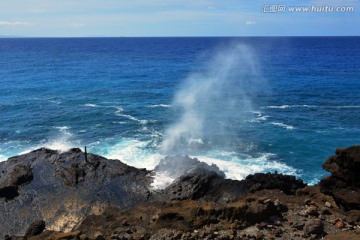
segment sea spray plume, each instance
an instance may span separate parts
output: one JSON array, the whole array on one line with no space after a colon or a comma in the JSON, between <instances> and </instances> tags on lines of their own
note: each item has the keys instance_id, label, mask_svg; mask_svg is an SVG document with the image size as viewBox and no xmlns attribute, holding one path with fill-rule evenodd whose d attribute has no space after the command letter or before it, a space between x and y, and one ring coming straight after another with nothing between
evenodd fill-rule
<instances>
[{"instance_id":1,"label":"sea spray plume","mask_svg":"<svg viewBox=\"0 0 360 240\"><path fill-rule=\"evenodd\" d=\"M174 124L167 129L165 137L161 145L161 151L166 154L185 153L189 153L189 151L202 145L213 144L217 141L227 145L233 143L236 137L234 126L241 125L246 117L252 110L252 96L259 87L263 85L263 80L260 76L257 62L250 48L245 45L236 43L224 48L217 50L214 55L210 60L206 62L204 71L195 72L190 74L182 84L179 91L176 94L172 105L182 108L183 112L180 119Z\"/></svg>"}]
</instances>

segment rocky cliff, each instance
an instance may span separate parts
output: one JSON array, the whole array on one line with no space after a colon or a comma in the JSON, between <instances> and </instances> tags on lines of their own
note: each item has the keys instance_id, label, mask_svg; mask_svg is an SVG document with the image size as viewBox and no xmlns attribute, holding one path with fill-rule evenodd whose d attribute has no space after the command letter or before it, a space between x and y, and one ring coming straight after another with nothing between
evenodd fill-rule
<instances>
[{"instance_id":1,"label":"rocky cliff","mask_svg":"<svg viewBox=\"0 0 360 240\"><path fill-rule=\"evenodd\" d=\"M88 154L86 160L84 153L79 149L72 149L67 152L61 153L57 151L42 148L26 154L14 157L0 163L0 213L0 234L2 238L7 234L24 234L28 225L36 220L44 220L49 229L60 231L68 231L77 226L87 214L101 214L107 206L111 205L123 208L127 208L146 201L150 196L149 188L152 181L149 172L144 169L138 169L128 166L117 160L109 160L93 154Z\"/></svg>"},{"instance_id":2,"label":"rocky cliff","mask_svg":"<svg viewBox=\"0 0 360 240\"><path fill-rule=\"evenodd\" d=\"M360 238L359 184L358 169L359 171L360 146L354 146L346 149L340 149L324 163L324 169L332 173L315 186L306 186L300 179L280 174L262 173L251 175L242 181L237 181L224 178L224 174L215 166L210 166L185 156L174 156L163 159L154 171L133 168L116 160L109 160L97 155L85 154L78 149L72 149L63 153L47 149L40 149L27 154L11 158L0 164L0 212L0 235L9 239L22 239L26 238L31 239L177 239L319 239L323 237L330 239L356 239ZM176 175L176 180L165 189L159 190L151 187L154 176L160 172ZM188 163L178 165L182 161Z\"/></svg>"}]
</instances>

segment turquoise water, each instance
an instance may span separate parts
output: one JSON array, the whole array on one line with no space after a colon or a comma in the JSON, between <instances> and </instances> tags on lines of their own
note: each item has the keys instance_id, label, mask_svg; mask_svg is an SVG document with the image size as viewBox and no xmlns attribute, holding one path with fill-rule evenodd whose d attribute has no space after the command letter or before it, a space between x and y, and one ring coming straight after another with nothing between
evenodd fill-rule
<instances>
[{"instance_id":1,"label":"turquoise water","mask_svg":"<svg viewBox=\"0 0 360 240\"><path fill-rule=\"evenodd\" d=\"M152 169L164 155L179 153L194 156L205 162L217 164L229 178L242 179L249 173L275 171L299 176L309 183L314 183L325 174L321 167L326 158L334 153L336 147L345 147L360 143L360 37L303 38L144 38L0 39L0 160L43 146L59 149L88 146L89 151L111 158L116 158L135 166Z\"/></svg>"}]
</instances>

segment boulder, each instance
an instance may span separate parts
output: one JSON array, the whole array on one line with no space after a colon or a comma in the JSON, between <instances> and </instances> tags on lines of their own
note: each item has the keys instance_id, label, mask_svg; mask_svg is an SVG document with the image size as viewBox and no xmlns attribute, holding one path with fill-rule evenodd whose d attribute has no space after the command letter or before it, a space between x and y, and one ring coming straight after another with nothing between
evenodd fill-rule
<instances>
[{"instance_id":1,"label":"boulder","mask_svg":"<svg viewBox=\"0 0 360 240\"><path fill-rule=\"evenodd\" d=\"M314 219L309 219L305 224L304 228L304 232L305 236L307 236L313 234L320 235L318 234L323 234L324 230L324 227L322 222L320 221L322 220Z\"/></svg>"},{"instance_id":2,"label":"boulder","mask_svg":"<svg viewBox=\"0 0 360 240\"><path fill-rule=\"evenodd\" d=\"M45 229L45 222L43 220L39 220L32 223L30 225L26 231L25 233L25 237L29 237L36 236L42 233Z\"/></svg>"},{"instance_id":3,"label":"boulder","mask_svg":"<svg viewBox=\"0 0 360 240\"><path fill-rule=\"evenodd\" d=\"M181 177L161 192L162 199L178 200L182 200L186 199L197 200L211 201L218 202L227 202L236 198L239 194L244 193L242 185L242 182L234 180L225 179L216 172L205 169L197 169Z\"/></svg>"},{"instance_id":4,"label":"boulder","mask_svg":"<svg viewBox=\"0 0 360 240\"><path fill-rule=\"evenodd\" d=\"M331 195L334 199L338 206L347 211L354 210L360 210L360 146L354 146L347 148L338 148L333 156L327 159L327 161L323 164L323 168L331 173L331 175L322 179L319 184L322 192L326 194Z\"/></svg>"},{"instance_id":5,"label":"boulder","mask_svg":"<svg viewBox=\"0 0 360 240\"><path fill-rule=\"evenodd\" d=\"M300 179L298 179L294 176L280 174L274 173L255 173L257 174L247 176L244 182L245 184L244 189L249 193L265 189L277 189L282 191L286 194L291 194L291 195L295 194L296 190L300 189L305 187L307 185Z\"/></svg>"}]
</instances>

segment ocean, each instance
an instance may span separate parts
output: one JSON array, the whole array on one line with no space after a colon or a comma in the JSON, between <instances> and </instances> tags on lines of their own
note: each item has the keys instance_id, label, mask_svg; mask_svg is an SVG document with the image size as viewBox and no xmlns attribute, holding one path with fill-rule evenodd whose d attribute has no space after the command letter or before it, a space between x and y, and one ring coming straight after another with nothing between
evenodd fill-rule
<instances>
[{"instance_id":1,"label":"ocean","mask_svg":"<svg viewBox=\"0 0 360 240\"><path fill-rule=\"evenodd\" d=\"M166 155L181 154L197 157L200 161L218 165L228 178L241 179L254 172L275 172L295 175L310 184L314 184L327 174L320 165L339 147L346 147L360 143L360 37L210 37L184 38L0 38L0 161L42 147L63 150L74 147L87 147L88 151L113 159L118 159L132 166L151 169Z\"/></svg>"}]
</instances>

